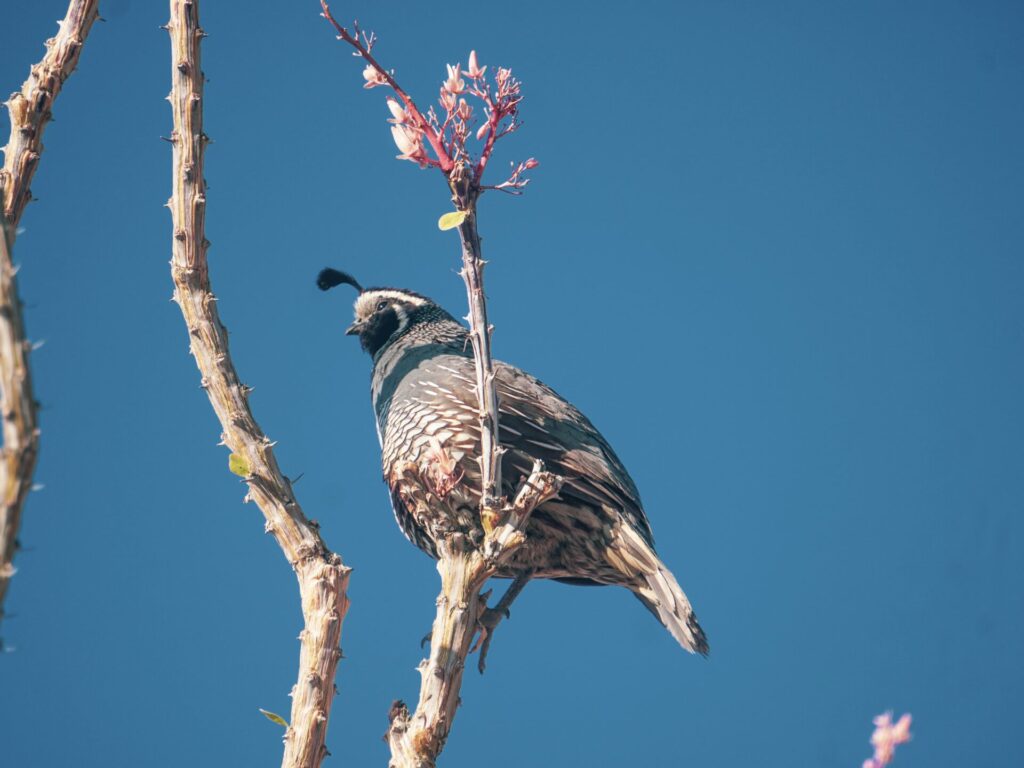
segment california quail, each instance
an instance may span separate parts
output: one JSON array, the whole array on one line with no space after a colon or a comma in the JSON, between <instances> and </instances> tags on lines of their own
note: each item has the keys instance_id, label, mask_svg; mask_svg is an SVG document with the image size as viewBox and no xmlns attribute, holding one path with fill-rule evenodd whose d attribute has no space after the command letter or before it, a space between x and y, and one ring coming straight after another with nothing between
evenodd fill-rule
<instances>
[{"instance_id":1,"label":"california quail","mask_svg":"<svg viewBox=\"0 0 1024 768\"><path fill-rule=\"evenodd\" d=\"M362 288L350 275L325 268L316 282L323 291L345 282L360 291L354 307L355 321L345 333L358 336L362 346L373 358L371 391L382 455L382 465L397 522L409 540L436 559L434 537L456 529L478 543L484 537L479 517L480 488L478 407L472 351L466 328L429 298L410 291L387 288ZM566 480L558 497L537 507L528 523L526 543L498 576L524 582L529 578L548 578L575 584L619 585L629 588L687 650L707 654L708 643L685 594L654 550L652 533L634 483L609 444L582 413L539 380L510 365L495 360L501 443L506 450L503 460L504 493L512 495L518 481L528 475L535 458Z\"/></svg>"}]
</instances>

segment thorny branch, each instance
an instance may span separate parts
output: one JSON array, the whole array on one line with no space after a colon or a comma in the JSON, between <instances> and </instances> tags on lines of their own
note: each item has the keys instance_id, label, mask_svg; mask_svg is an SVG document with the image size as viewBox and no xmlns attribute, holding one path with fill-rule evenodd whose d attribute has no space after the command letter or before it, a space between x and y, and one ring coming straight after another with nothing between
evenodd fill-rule
<instances>
[{"instance_id":1,"label":"thorny branch","mask_svg":"<svg viewBox=\"0 0 1024 768\"><path fill-rule=\"evenodd\" d=\"M30 345L25 336L21 304L18 294L15 272L10 253L9 243L13 239L6 223L0 218L0 406L3 412L3 446L0 467L0 487L4 496L0 505L0 618L3 614L3 599L15 570L13 562L18 546L18 535L23 505L32 484L32 478L38 452L39 434L28 356Z\"/></svg>"},{"instance_id":2,"label":"thorny branch","mask_svg":"<svg viewBox=\"0 0 1024 768\"><path fill-rule=\"evenodd\" d=\"M71 0L65 18L60 21L58 35L46 41L46 52L42 60L31 68L30 75L21 88L6 102L11 122L10 138L4 150L4 163L0 175L0 411L3 415L3 444L0 474L0 619L9 582L15 571L13 564L23 505L30 489L38 452L39 434L28 356L30 345L26 339L21 305L11 253L22 214L31 197L30 184L43 149L42 134L52 115L52 106L64 83L76 67L83 45L98 14L98 0Z\"/></svg>"},{"instance_id":3,"label":"thorny branch","mask_svg":"<svg viewBox=\"0 0 1024 768\"><path fill-rule=\"evenodd\" d=\"M511 504L502 494L501 458L503 451L499 442L499 409L491 347L492 328L488 321L483 278L484 264L477 226L477 203L482 190L482 177L497 140L518 128L518 107L521 100L520 85L508 69L498 68L492 87L485 78L487 67L480 67L474 51L464 72L459 64L448 65L439 100L445 116L442 122L431 108L425 115L369 50L377 39L358 30L352 35L334 19L325 0L321 0L323 13L343 41L368 63L363 72L366 88L388 85L401 100L388 99L394 140L401 151L399 158L416 162L422 167L439 167L445 176L456 208L462 215L459 231L463 264L461 272L467 291L471 343L473 347L481 440L481 522L485 535L483 547L475 548L460 534L448 534L435 541L442 584L431 639L431 656L420 665L421 689L416 711L411 715L403 702L393 704L388 735L393 768L428 768L434 765L449 733L458 703L464 666L486 602L481 592L490 576L525 542L525 527L535 507L556 495L563 481L537 463ZM508 181L491 188L517 192L528 184L524 173L538 165L532 158L516 167ZM465 96L473 96L484 104L484 119L473 133L474 113ZM475 162L467 146L471 134L484 144ZM407 503L426 504L426 500L409 498ZM421 472L414 464L404 471ZM424 139L435 155L427 155Z\"/></svg>"},{"instance_id":4,"label":"thorny branch","mask_svg":"<svg viewBox=\"0 0 1024 768\"><path fill-rule=\"evenodd\" d=\"M204 75L200 66L200 41L205 35L199 24L198 0L170 0L170 21L172 90L169 97L173 115L173 193L169 203L173 220L172 275L175 287L174 300L180 305L189 334L192 353L202 375L201 382L223 427L222 442L232 451L249 487L246 500L254 500L264 514L266 531L273 534L298 577L305 626L302 632L298 680L291 693L293 700L282 765L286 768L314 768L326 757L325 737L333 698L343 619L349 606L346 591L350 571L320 538L317 525L305 516L294 495L291 483L279 470L270 441L256 423L248 403L249 388L241 384L229 354L227 331L221 322L209 280L205 231L206 188L203 173L203 156L208 139L202 130Z\"/></svg>"},{"instance_id":5,"label":"thorny branch","mask_svg":"<svg viewBox=\"0 0 1024 768\"><path fill-rule=\"evenodd\" d=\"M387 739L391 750L390 768L433 768L449 734L458 705L464 669L486 600L481 592L487 581L526 541L525 529L534 508L557 495L563 480L545 470L539 460L534 465L530 476L524 481L512 503L504 505L502 512L503 521L487 533L481 548L474 547L460 534L452 534L436 541L439 557L437 568L441 576L442 586L432 630L429 658L420 663L421 688L415 712L411 714L403 702L397 701L392 705ZM414 504L427 504L424 498L411 499ZM405 471L420 472L414 464Z\"/></svg>"}]
</instances>

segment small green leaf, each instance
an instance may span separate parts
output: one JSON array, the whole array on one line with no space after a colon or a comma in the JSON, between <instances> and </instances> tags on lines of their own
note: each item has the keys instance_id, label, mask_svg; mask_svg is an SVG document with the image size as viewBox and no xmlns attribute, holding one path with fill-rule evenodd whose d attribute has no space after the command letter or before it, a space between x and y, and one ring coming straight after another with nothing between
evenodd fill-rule
<instances>
[{"instance_id":1,"label":"small green leaf","mask_svg":"<svg viewBox=\"0 0 1024 768\"><path fill-rule=\"evenodd\" d=\"M445 231L455 228L462 224L468 215L468 211L452 211L441 216L438 221L438 226L440 230Z\"/></svg>"},{"instance_id":2,"label":"small green leaf","mask_svg":"<svg viewBox=\"0 0 1024 768\"><path fill-rule=\"evenodd\" d=\"M288 728L289 726L288 722L278 714L259 708L259 711L269 720L283 727Z\"/></svg>"},{"instance_id":3,"label":"small green leaf","mask_svg":"<svg viewBox=\"0 0 1024 768\"><path fill-rule=\"evenodd\" d=\"M250 473L250 468L247 459L239 454L231 453L229 456L229 460L228 465L231 472L241 477L248 477Z\"/></svg>"}]
</instances>

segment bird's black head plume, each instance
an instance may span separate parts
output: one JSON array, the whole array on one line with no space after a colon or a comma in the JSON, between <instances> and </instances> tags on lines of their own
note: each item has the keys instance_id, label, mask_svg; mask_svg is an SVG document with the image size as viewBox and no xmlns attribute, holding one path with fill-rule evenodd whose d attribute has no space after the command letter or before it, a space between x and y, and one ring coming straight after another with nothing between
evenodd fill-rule
<instances>
[{"instance_id":1,"label":"bird's black head plume","mask_svg":"<svg viewBox=\"0 0 1024 768\"><path fill-rule=\"evenodd\" d=\"M316 283L320 290L325 291L342 284L352 285L362 294L363 288L357 280L349 274L330 268L325 268L319 273Z\"/></svg>"}]
</instances>

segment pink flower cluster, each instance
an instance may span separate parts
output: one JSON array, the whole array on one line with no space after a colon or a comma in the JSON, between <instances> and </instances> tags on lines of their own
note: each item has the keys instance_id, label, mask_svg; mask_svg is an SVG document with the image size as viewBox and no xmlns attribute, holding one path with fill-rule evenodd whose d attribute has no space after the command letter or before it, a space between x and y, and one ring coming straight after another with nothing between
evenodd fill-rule
<instances>
[{"instance_id":1,"label":"pink flower cluster","mask_svg":"<svg viewBox=\"0 0 1024 768\"><path fill-rule=\"evenodd\" d=\"M904 714L897 722L893 723L891 711L873 718L875 729L870 740L875 749L874 756L863 763L863 768L882 768L890 763L898 745L908 742L911 738L910 729L912 718L910 714Z\"/></svg>"},{"instance_id":2,"label":"pink flower cluster","mask_svg":"<svg viewBox=\"0 0 1024 768\"><path fill-rule=\"evenodd\" d=\"M362 74L365 89L389 85L397 98L388 97L392 137L400 151L398 159L413 161L423 167L438 167L448 176L458 167L471 169L471 184L476 189L496 189L517 194L530 182L523 174L539 165L533 157L513 167L510 177L501 184L485 188L481 183L483 172L491 156L495 142L519 128L518 108L522 99L520 83L507 68L497 68L492 83L486 79L487 66L480 67L475 50L470 52L466 70L460 64L446 65L447 75L441 84L439 102L444 116L442 120L432 106L424 115L395 79L393 71L385 70L371 53L377 36L363 31L355 21L352 33L333 18L326 0L321 0L322 15L334 28L339 38L356 49L352 54L366 61ZM470 147L470 137L483 144L475 154ZM472 103L475 98L481 108L479 119Z\"/></svg>"},{"instance_id":3,"label":"pink flower cluster","mask_svg":"<svg viewBox=\"0 0 1024 768\"><path fill-rule=\"evenodd\" d=\"M427 149L435 143L429 140L433 137L453 164L463 163L472 164L475 156L474 177L478 182L496 141L519 127L518 106L522 99L520 82L512 76L510 69L498 68L492 84L486 80L487 66L480 66L476 52L470 51L467 68L463 69L461 63L446 65L446 77L441 84L438 101L443 118L431 107L423 118L394 98L388 97L392 135L401 153L397 158L417 162L420 166L439 165L440 158L429 157ZM513 176L497 188L521 188L529 181L522 176L524 172L537 166L537 160L531 159L514 168ZM370 77L369 66L364 74L368 88L380 83ZM484 145L475 154L470 147L471 137ZM477 119L478 109L483 114Z\"/></svg>"}]
</instances>

